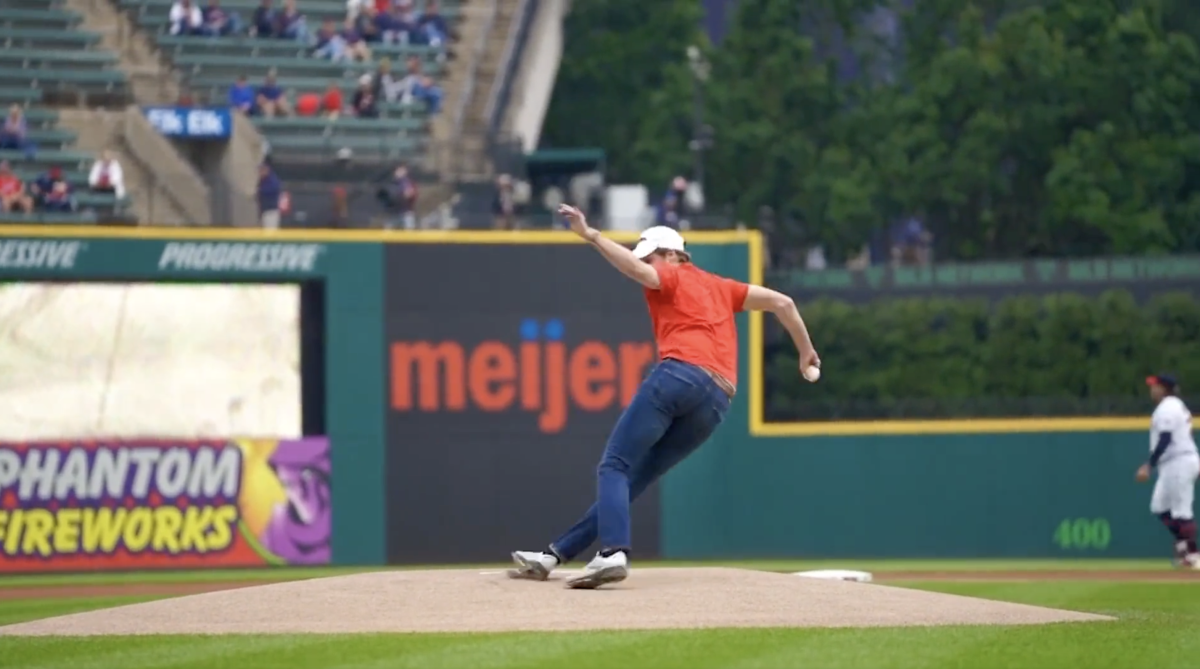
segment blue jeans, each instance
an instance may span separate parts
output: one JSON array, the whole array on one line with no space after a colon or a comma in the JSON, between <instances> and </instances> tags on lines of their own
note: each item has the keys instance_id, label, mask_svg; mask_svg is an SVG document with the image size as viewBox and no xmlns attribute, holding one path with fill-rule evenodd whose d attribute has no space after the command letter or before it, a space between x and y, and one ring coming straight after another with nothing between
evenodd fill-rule
<instances>
[{"instance_id":1,"label":"blue jeans","mask_svg":"<svg viewBox=\"0 0 1200 669\"><path fill-rule=\"evenodd\" d=\"M731 399L705 371L691 364L669 359L657 365L643 383L613 429L597 470L597 500L579 521L551 544L551 548L564 562L575 558L599 537L602 548L612 550L631 550L630 503L669 470L697 449L710 437L727 413Z\"/></svg>"}]
</instances>

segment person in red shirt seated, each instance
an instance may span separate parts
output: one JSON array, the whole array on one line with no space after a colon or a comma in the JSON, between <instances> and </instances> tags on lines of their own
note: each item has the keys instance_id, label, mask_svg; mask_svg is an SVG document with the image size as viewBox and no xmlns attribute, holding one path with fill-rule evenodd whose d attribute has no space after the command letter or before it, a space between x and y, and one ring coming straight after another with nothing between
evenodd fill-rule
<instances>
[{"instance_id":1,"label":"person in red shirt seated","mask_svg":"<svg viewBox=\"0 0 1200 669\"><path fill-rule=\"evenodd\" d=\"M22 211L30 214L33 210L33 201L20 178L12 172L9 162L4 160L0 165L0 205L4 212Z\"/></svg>"},{"instance_id":2,"label":"person in red shirt seated","mask_svg":"<svg viewBox=\"0 0 1200 669\"><path fill-rule=\"evenodd\" d=\"M342 112L345 106L342 92L337 81L331 81L324 94L321 100L321 111L324 116L335 120Z\"/></svg>"},{"instance_id":3,"label":"person in red shirt seated","mask_svg":"<svg viewBox=\"0 0 1200 669\"><path fill-rule=\"evenodd\" d=\"M605 237L589 226L582 211L564 204L559 210L574 232L594 247L616 269L642 286L660 360L647 376L614 427L597 468L597 500L586 513L544 551L516 551L511 556L518 568L508 571L511 578L545 581L553 569L576 557L598 539L602 548L581 574L565 582L572 589L590 589L624 580L628 576L631 547L630 502L707 441L724 419L736 394L738 351L736 313L749 310L773 312L798 348L801 372L821 364L805 325L792 299L773 290L712 274L694 265L681 235L671 228L656 226L645 230L633 251Z\"/></svg>"}]
</instances>

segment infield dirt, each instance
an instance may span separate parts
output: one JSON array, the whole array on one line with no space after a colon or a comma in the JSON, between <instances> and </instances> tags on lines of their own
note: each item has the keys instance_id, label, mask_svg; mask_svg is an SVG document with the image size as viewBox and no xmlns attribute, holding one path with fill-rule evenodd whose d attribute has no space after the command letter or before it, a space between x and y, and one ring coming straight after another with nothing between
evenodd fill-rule
<instances>
[{"instance_id":1,"label":"infield dirt","mask_svg":"<svg viewBox=\"0 0 1200 669\"><path fill-rule=\"evenodd\" d=\"M508 580L502 572L471 570L389 571L263 585L187 596L0 627L0 635L91 635L421 632L477 632L734 627L851 627L961 625L1020 625L1113 620L1104 616L879 585L814 579L776 573L724 568L657 568L636 570L627 583L595 591L573 591L562 587L566 572L545 583Z\"/></svg>"}]
</instances>

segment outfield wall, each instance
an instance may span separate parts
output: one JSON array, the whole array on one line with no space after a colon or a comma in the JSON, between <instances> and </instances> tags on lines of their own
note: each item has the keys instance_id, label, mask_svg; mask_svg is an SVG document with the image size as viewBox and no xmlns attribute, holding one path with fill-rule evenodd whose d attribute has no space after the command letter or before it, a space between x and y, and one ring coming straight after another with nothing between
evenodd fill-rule
<instances>
[{"instance_id":1,"label":"outfield wall","mask_svg":"<svg viewBox=\"0 0 1200 669\"><path fill-rule=\"evenodd\" d=\"M401 233L10 228L0 231L0 281L254 282L301 284L304 434L328 436L332 497L331 560L338 565L496 560L512 548L541 546L586 508L594 492L594 467L609 431L654 355L641 293L568 233ZM1131 482L1146 441L1129 420L1007 423L770 425L762 422L761 315L739 314L743 390L715 439L636 504L635 539L639 555L668 557L955 557L1160 556L1161 531L1146 511L1150 489ZM690 248L700 266L736 278L761 281L758 239L751 232L692 234ZM226 435L282 438L296 435Z\"/></svg>"}]
</instances>

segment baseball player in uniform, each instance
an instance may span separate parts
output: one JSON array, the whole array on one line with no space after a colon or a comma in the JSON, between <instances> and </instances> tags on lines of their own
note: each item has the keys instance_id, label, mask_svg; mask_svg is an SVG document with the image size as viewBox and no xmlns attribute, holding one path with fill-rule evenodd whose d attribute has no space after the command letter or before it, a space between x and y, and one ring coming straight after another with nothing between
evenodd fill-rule
<instances>
[{"instance_id":1,"label":"baseball player in uniform","mask_svg":"<svg viewBox=\"0 0 1200 669\"><path fill-rule=\"evenodd\" d=\"M1137 471L1137 481L1142 482L1149 480L1152 471L1157 469L1157 479L1153 489L1150 509L1170 531L1175 541L1175 564L1180 567L1200 570L1200 553L1197 549L1197 526L1194 518L1193 505L1196 482L1200 472L1200 457L1192 433L1192 418L1188 408L1178 395L1179 387L1175 377L1165 374L1147 377L1150 395L1158 403L1151 418L1150 457Z\"/></svg>"}]
</instances>

